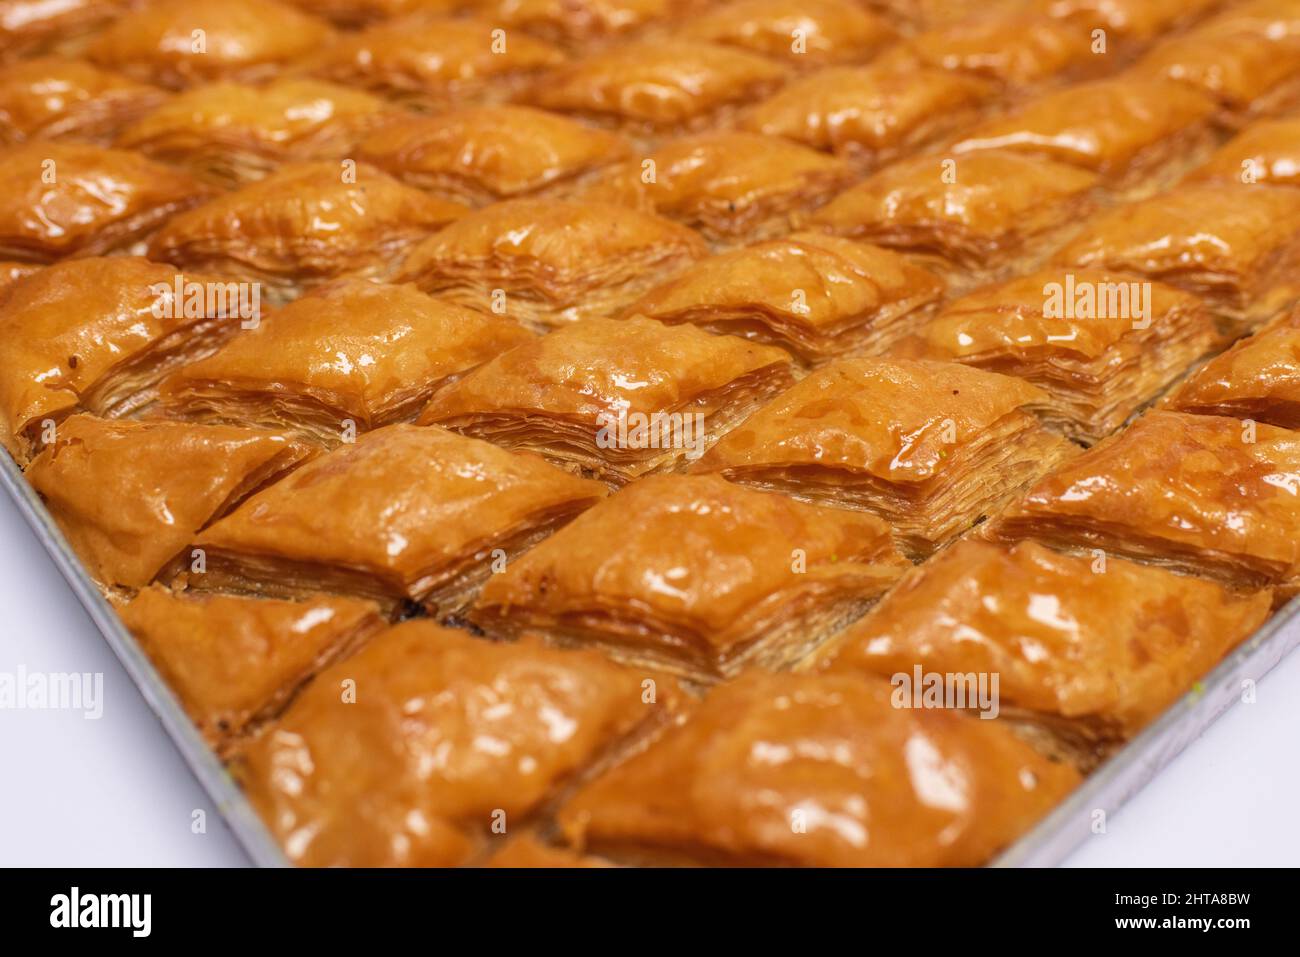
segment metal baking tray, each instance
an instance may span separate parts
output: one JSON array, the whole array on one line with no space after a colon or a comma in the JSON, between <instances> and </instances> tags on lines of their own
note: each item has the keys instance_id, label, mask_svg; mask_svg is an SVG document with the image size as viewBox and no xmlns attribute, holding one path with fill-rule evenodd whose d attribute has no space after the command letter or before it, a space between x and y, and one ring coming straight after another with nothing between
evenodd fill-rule
<instances>
[{"instance_id":1,"label":"metal baking tray","mask_svg":"<svg viewBox=\"0 0 1300 957\"><path fill-rule=\"evenodd\" d=\"M1102 809L1109 818L1241 696L1243 679L1258 680L1300 643L1300 600L1299 596L1278 612L1149 727L1087 777L1076 791L992 862L993 867L1051 866L1060 863L1091 834L1095 810ZM94 584L22 472L8 455L0 450L0 479L41 541L253 863L260 866L282 867L290 865L237 785L191 723L182 706Z\"/></svg>"}]
</instances>

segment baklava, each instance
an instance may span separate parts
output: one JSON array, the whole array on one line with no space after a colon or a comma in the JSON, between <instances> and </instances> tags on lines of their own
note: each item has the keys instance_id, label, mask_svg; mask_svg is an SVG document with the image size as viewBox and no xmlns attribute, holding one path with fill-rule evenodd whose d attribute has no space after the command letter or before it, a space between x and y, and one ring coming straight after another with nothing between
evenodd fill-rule
<instances>
[{"instance_id":1,"label":"baklava","mask_svg":"<svg viewBox=\"0 0 1300 957\"><path fill-rule=\"evenodd\" d=\"M618 486L650 472L672 470L698 457L721 436L791 382L790 356L780 349L732 336L714 336L688 325L671 326L643 317L586 320L517 346L439 390L419 416L418 423L438 425L515 449L538 453L566 468Z\"/></svg>"},{"instance_id":2,"label":"baklava","mask_svg":"<svg viewBox=\"0 0 1300 957\"><path fill-rule=\"evenodd\" d=\"M73 59L43 57L0 67L0 144L20 143L30 140L72 139L102 144L110 143L119 130L158 105L167 95L159 89Z\"/></svg>"},{"instance_id":3,"label":"baklava","mask_svg":"<svg viewBox=\"0 0 1300 957\"><path fill-rule=\"evenodd\" d=\"M478 16L512 29L521 31L576 50L588 51L615 40L662 27L675 16L698 7L699 0L540 0L469 0L472 8Z\"/></svg>"},{"instance_id":4,"label":"baklava","mask_svg":"<svg viewBox=\"0 0 1300 957\"><path fill-rule=\"evenodd\" d=\"M0 0L0 63L62 48L70 54L81 46L87 36L129 9L136 0L60 0L56 4L46 0Z\"/></svg>"},{"instance_id":5,"label":"baklava","mask_svg":"<svg viewBox=\"0 0 1300 957\"><path fill-rule=\"evenodd\" d=\"M1071 445L1041 425L1031 410L1046 398L1039 389L1023 381L953 363L889 358L844 359L818 369L723 437L694 467L695 472L718 473L732 481L816 503L870 511L886 519L905 553L922 558L997 509L998 505L1070 453Z\"/></svg>"},{"instance_id":6,"label":"baklava","mask_svg":"<svg viewBox=\"0 0 1300 957\"><path fill-rule=\"evenodd\" d=\"M786 0L729 0L685 17L675 33L686 38L727 45L780 60L798 69L816 69L824 66L866 62L898 36L886 18L870 12L857 0L803 0L795 8Z\"/></svg>"},{"instance_id":7,"label":"baklava","mask_svg":"<svg viewBox=\"0 0 1300 957\"><path fill-rule=\"evenodd\" d=\"M1149 43L1159 36L1174 33L1205 16L1222 4L1224 0L1031 0L1034 6L1053 16L1082 26L1090 30L1101 29L1114 34L1122 43L1139 45Z\"/></svg>"},{"instance_id":8,"label":"baklava","mask_svg":"<svg viewBox=\"0 0 1300 957\"><path fill-rule=\"evenodd\" d=\"M514 558L604 496L605 486L569 475L532 456L513 454L489 444L439 429L396 424L366 434L323 455L252 498L195 538L195 550L202 553L203 568L186 563L173 567L171 579L196 588L291 598L322 591L370 598L395 611L408 602L421 603L442 616L454 614L470 601L484 581Z\"/></svg>"},{"instance_id":9,"label":"baklava","mask_svg":"<svg viewBox=\"0 0 1300 957\"><path fill-rule=\"evenodd\" d=\"M408 285L394 286L362 280L341 280L315 290L270 315L254 330L242 331L215 354L181 368L162 387L162 412L185 419L250 424L292 431L330 445L417 414L437 388L512 347L531 340L531 334L512 321L433 299Z\"/></svg>"},{"instance_id":10,"label":"baklava","mask_svg":"<svg viewBox=\"0 0 1300 957\"><path fill-rule=\"evenodd\" d=\"M468 617L491 635L511 637L535 632L558 644L598 648L631 665L709 683L731 677L749 667L777 668L795 661L866 610L909 566L893 545L885 522L861 512L822 508L728 483L715 476L671 476L647 477L610 497L490 579Z\"/></svg>"},{"instance_id":11,"label":"baklava","mask_svg":"<svg viewBox=\"0 0 1300 957\"><path fill-rule=\"evenodd\" d=\"M1189 181L1218 181L1281 186L1300 186L1300 120L1287 118L1253 124L1221 147L1187 177Z\"/></svg>"}]
</instances>

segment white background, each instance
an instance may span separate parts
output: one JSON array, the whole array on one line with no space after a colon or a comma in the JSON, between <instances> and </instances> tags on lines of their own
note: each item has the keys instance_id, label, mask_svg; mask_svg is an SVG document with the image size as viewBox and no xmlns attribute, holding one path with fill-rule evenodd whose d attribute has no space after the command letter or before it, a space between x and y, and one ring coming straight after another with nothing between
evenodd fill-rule
<instances>
[{"instance_id":1,"label":"white background","mask_svg":"<svg viewBox=\"0 0 1300 957\"><path fill-rule=\"evenodd\" d=\"M0 866L244 866L247 860L137 691L6 494L0 491L0 671L103 672L105 705L99 721L72 712L0 710ZM1110 818L1107 834L1092 837L1068 862L1080 866L1300 865L1300 651L1259 682L1257 704L1235 706L1124 809ZM192 812L207 809L207 834L191 833Z\"/></svg>"}]
</instances>

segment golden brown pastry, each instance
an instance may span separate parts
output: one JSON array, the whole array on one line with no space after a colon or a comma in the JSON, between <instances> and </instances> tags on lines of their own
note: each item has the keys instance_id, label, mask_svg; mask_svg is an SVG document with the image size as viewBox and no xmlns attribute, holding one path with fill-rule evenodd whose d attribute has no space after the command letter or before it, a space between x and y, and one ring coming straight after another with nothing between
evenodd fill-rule
<instances>
[{"instance_id":1,"label":"golden brown pastry","mask_svg":"<svg viewBox=\"0 0 1300 957\"><path fill-rule=\"evenodd\" d=\"M1300 186L1300 119L1280 119L1252 124L1223 146L1188 176L1188 181L1232 181L1248 184L1265 184L1279 186Z\"/></svg>"},{"instance_id":2,"label":"golden brown pastry","mask_svg":"<svg viewBox=\"0 0 1300 957\"><path fill-rule=\"evenodd\" d=\"M989 530L1002 539L1036 538L1047 543L1096 549L1251 587L1277 583L1293 587L1300 572L1300 433L1223 417L1155 411L1042 479Z\"/></svg>"},{"instance_id":3,"label":"golden brown pastry","mask_svg":"<svg viewBox=\"0 0 1300 957\"><path fill-rule=\"evenodd\" d=\"M977 118L981 104L994 90L988 82L939 69L879 66L827 68L790 83L781 92L747 110L739 122L745 130L788 138L805 145L842 155L869 169L923 146Z\"/></svg>"},{"instance_id":4,"label":"golden brown pastry","mask_svg":"<svg viewBox=\"0 0 1300 957\"><path fill-rule=\"evenodd\" d=\"M599 500L606 490L600 484L574 477L532 456L519 455L440 429L397 424L359 436L354 444L344 444L257 496L198 536L195 544L206 556L206 570L187 569L191 587L293 598L320 591L353 594L381 601L391 610L405 600L424 602L442 615L453 613L469 601L492 572Z\"/></svg>"},{"instance_id":5,"label":"golden brown pastry","mask_svg":"<svg viewBox=\"0 0 1300 957\"><path fill-rule=\"evenodd\" d=\"M855 0L804 0L794 5L787 0L730 0L684 17L676 33L691 39L723 44L781 60L798 69L813 69L829 65L865 62L898 36L885 18L870 12Z\"/></svg>"},{"instance_id":6,"label":"golden brown pastry","mask_svg":"<svg viewBox=\"0 0 1300 957\"><path fill-rule=\"evenodd\" d=\"M1103 29L1124 41L1146 44L1162 34L1175 32L1186 24L1198 20L1221 4L1224 0L1033 0L1034 6L1054 16L1082 26L1090 30Z\"/></svg>"},{"instance_id":7,"label":"golden brown pastry","mask_svg":"<svg viewBox=\"0 0 1300 957\"><path fill-rule=\"evenodd\" d=\"M921 558L957 536L1073 450L1069 443L1042 426L1030 410L1047 398L1038 388L1020 380L948 362L885 358L842 359L817 370L726 434L697 464L692 471L718 473L729 480L820 504L867 510L886 519L905 553Z\"/></svg>"},{"instance_id":8,"label":"golden brown pastry","mask_svg":"<svg viewBox=\"0 0 1300 957\"><path fill-rule=\"evenodd\" d=\"M774 92L788 77L789 69L770 59L722 45L675 39L672 43L653 41L616 45L558 68L537 79L526 95L531 104L645 136L705 130L729 118L735 107Z\"/></svg>"},{"instance_id":9,"label":"golden brown pastry","mask_svg":"<svg viewBox=\"0 0 1300 957\"><path fill-rule=\"evenodd\" d=\"M544 199L522 199L498 203L472 213L413 248L401 267L396 279L416 283L421 289L462 305L507 316L540 330L571 324L579 319L617 314L641 294L708 254L707 244L690 229L653 214L606 203L581 203Z\"/></svg>"},{"instance_id":10,"label":"golden brown pastry","mask_svg":"<svg viewBox=\"0 0 1300 957\"><path fill-rule=\"evenodd\" d=\"M960 289L1032 268L1053 247L1059 236L1077 228L1077 221L1091 206L1096 174L1047 160L1025 157L1013 152L989 150L955 158L938 155L921 156L889 166L839 196L810 217L810 227L912 253Z\"/></svg>"},{"instance_id":11,"label":"golden brown pastry","mask_svg":"<svg viewBox=\"0 0 1300 957\"><path fill-rule=\"evenodd\" d=\"M752 674L714 690L683 725L669 729L650 747L580 789L558 812L559 824L569 838L586 850L626 862L690 864L840 866L973 866L983 864L1030 827L1080 781L1074 769L1045 760L998 723L943 711L894 707L890 683L863 677Z\"/></svg>"},{"instance_id":12,"label":"golden brown pastry","mask_svg":"<svg viewBox=\"0 0 1300 957\"><path fill-rule=\"evenodd\" d=\"M118 19L91 42L87 54L97 64L158 85L176 89L219 79L250 82L271 77L283 66L308 54L330 39L333 32L327 23L276 0L149 0L141 8Z\"/></svg>"},{"instance_id":13,"label":"golden brown pastry","mask_svg":"<svg viewBox=\"0 0 1300 957\"><path fill-rule=\"evenodd\" d=\"M113 421L77 414L58 424L55 438L28 467L26 475L93 579L105 586L144 587L173 558L189 566L192 555L182 551L199 530L313 455L312 446L273 432L249 428L169 422Z\"/></svg>"},{"instance_id":14,"label":"golden brown pastry","mask_svg":"<svg viewBox=\"0 0 1300 957\"><path fill-rule=\"evenodd\" d=\"M559 643L596 647L629 664L709 682L733 676L749 666L776 668L793 662L860 614L910 566L893 546L886 523L865 513L820 508L734 485L714 476L670 476L646 477L607 499L490 579L469 617L490 634L511 637L536 631Z\"/></svg>"},{"instance_id":15,"label":"golden brown pastry","mask_svg":"<svg viewBox=\"0 0 1300 957\"><path fill-rule=\"evenodd\" d=\"M248 795L292 863L309 866L449 866L467 863L516 830L526 831L531 818L570 783L670 717L672 700L663 694L648 695L643 674L620 667L594 653L547 648L539 642L491 643L423 621L409 621L381 633L356 655L329 668L304 690L281 718L249 748L236 770Z\"/></svg>"},{"instance_id":16,"label":"golden brown pastry","mask_svg":"<svg viewBox=\"0 0 1300 957\"><path fill-rule=\"evenodd\" d=\"M0 257L47 263L68 256L94 256L129 250L170 217L201 202L211 191L192 177L131 152L69 142L36 141L0 150L0 181L6 185L0 197Z\"/></svg>"},{"instance_id":17,"label":"golden brown pastry","mask_svg":"<svg viewBox=\"0 0 1300 957\"><path fill-rule=\"evenodd\" d=\"M97 68L81 61L54 57L43 57L0 67L0 145L40 139L73 139L105 144L111 142L118 130L162 102L165 96L161 90Z\"/></svg>"},{"instance_id":18,"label":"golden brown pastry","mask_svg":"<svg viewBox=\"0 0 1300 957\"><path fill-rule=\"evenodd\" d=\"M560 188L631 154L631 144L617 135L544 111L522 106L502 105L466 108L430 117L418 117L392 124L367 136L358 149L358 158L377 166L404 182L450 200L476 206Z\"/></svg>"},{"instance_id":19,"label":"golden brown pastry","mask_svg":"<svg viewBox=\"0 0 1300 957\"><path fill-rule=\"evenodd\" d=\"M482 866L496 868L588 868L609 867L614 865L599 858L580 854L568 849L547 844L531 834L507 841L503 847L484 862Z\"/></svg>"},{"instance_id":20,"label":"golden brown pastry","mask_svg":"<svg viewBox=\"0 0 1300 957\"><path fill-rule=\"evenodd\" d=\"M244 735L279 712L311 676L356 649L386 624L373 603L354 599L321 595L298 602L256 599L239 596L175 593L156 585L143 589L118 612L210 745L223 754L230 753Z\"/></svg>"},{"instance_id":21,"label":"golden brown pastry","mask_svg":"<svg viewBox=\"0 0 1300 957\"><path fill-rule=\"evenodd\" d=\"M1169 406L1180 411L1241 418L1300 431L1300 314L1292 312L1252 336L1238 341L1233 347L1193 373L1170 399Z\"/></svg>"},{"instance_id":22,"label":"golden brown pastry","mask_svg":"<svg viewBox=\"0 0 1300 957\"><path fill-rule=\"evenodd\" d=\"M478 16L497 24L534 35L581 52L587 52L603 43L633 35L663 23L673 14L699 11L699 0L469 0L468 7Z\"/></svg>"},{"instance_id":23,"label":"golden brown pastry","mask_svg":"<svg viewBox=\"0 0 1300 957\"><path fill-rule=\"evenodd\" d=\"M134 0L5 0L0 0L0 63L59 48L66 48L70 54L78 47L87 35L127 10Z\"/></svg>"},{"instance_id":24,"label":"golden brown pastry","mask_svg":"<svg viewBox=\"0 0 1300 957\"><path fill-rule=\"evenodd\" d=\"M1216 314L1235 327L1249 327L1267 321L1300 296L1297 263L1300 259L1300 192L1239 184L1189 184L1137 203L1099 214L1053 258L1056 264L1125 272L1185 289L1201 297Z\"/></svg>"},{"instance_id":25,"label":"golden brown pastry","mask_svg":"<svg viewBox=\"0 0 1300 957\"><path fill-rule=\"evenodd\" d=\"M1092 558L1060 554L1030 541L1008 547L968 538L939 554L907 578L863 618L818 653L820 667L833 674L914 675L918 667L922 674L986 676L985 690L995 689L992 701L978 701L978 685L964 685L968 709L1043 726L1075 746L1085 760L1110 743L1131 737L1162 713L1270 615L1271 595L1266 591L1237 595L1217 584L1113 558L1102 564Z\"/></svg>"},{"instance_id":26,"label":"golden brown pastry","mask_svg":"<svg viewBox=\"0 0 1300 957\"><path fill-rule=\"evenodd\" d=\"M1161 283L1141 282L1131 277L1094 270L1053 267L974 291L945 306L936 317L895 348L898 354L942 358L1024 379L1043 389L1046 397L1035 406L1041 418L1078 440L1091 443L1112 432L1198 360L1223 344L1207 309L1195 296Z\"/></svg>"},{"instance_id":27,"label":"golden brown pastry","mask_svg":"<svg viewBox=\"0 0 1300 957\"><path fill-rule=\"evenodd\" d=\"M1195 90L1166 79L1124 78L1080 84L1038 97L1008 114L975 127L951 148L955 155L985 150L1012 150L1069 164L1098 173L1112 190L1121 191L1130 199L1149 194L1169 184L1208 153L1214 142L1213 120L1214 101Z\"/></svg>"},{"instance_id":28,"label":"golden brown pastry","mask_svg":"<svg viewBox=\"0 0 1300 957\"><path fill-rule=\"evenodd\" d=\"M132 256L65 261L15 281L0 301L0 395L0 442L21 464L39 448L49 427L77 408L112 418L130 413L154 400L158 383L180 365L212 353L245 322L239 315L222 309L215 296L198 308L186 310L194 287L205 293L214 287L197 276L184 276L173 268Z\"/></svg>"},{"instance_id":29,"label":"golden brown pastry","mask_svg":"<svg viewBox=\"0 0 1300 957\"><path fill-rule=\"evenodd\" d=\"M150 242L150 256L189 269L260 282L271 301L283 301L330 279L351 277L385 279L408 248L465 212L465 207L427 195L366 164L345 160L290 163L266 177L173 218Z\"/></svg>"},{"instance_id":30,"label":"golden brown pastry","mask_svg":"<svg viewBox=\"0 0 1300 957\"><path fill-rule=\"evenodd\" d=\"M433 14L440 15L453 14L478 0L286 0L293 5L343 27L361 27L374 23L412 14Z\"/></svg>"},{"instance_id":31,"label":"golden brown pastry","mask_svg":"<svg viewBox=\"0 0 1300 957\"><path fill-rule=\"evenodd\" d=\"M691 323L712 332L744 336L760 342L781 346L811 366L843 354L881 352L944 295L943 280L899 254L872 245L817 233L802 232L706 258L646 294L626 310L625 317L639 314L668 323Z\"/></svg>"},{"instance_id":32,"label":"golden brown pastry","mask_svg":"<svg viewBox=\"0 0 1300 957\"><path fill-rule=\"evenodd\" d=\"M254 330L241 332L214 355L181 368L163 385L162 402L166 414L189 419L247 424L294 431L331 445L390 423L414 417L437 388L508 349L531 339L532 335L512 321L441 302L407 285L386 285L363 280L341 280L310 292L271 315Z\"/></svg>"},{"instance_id":33,"label":"golden brown pastry","mask_svg":"<svg viewBox=\"0 0 1300 957\"><path fill-rule=\"evenodd\" d=\"M881 14L911 33L972 18L978 13L982 16L997 15L1024 6L1026 0L858 0L866 7Z\"/></svg>"},{"instance_id":34,"label":"golden brown pastry","mask_svg":"<svg viewBox=\"0 0 1300 957\"><path fill-rule=\"evenodd\" d=\"M0 303L2 303L10 288L16 284L18 280L39 271L42 267L36 264L7 261L0 261Z\"/></svg>"},{"instance_id":35,"label":"golden brown pastry","mask_svg":"<svg viewBox=\"0 0 1300 957\"><path fill-rule=\"evenodd\" d=\"M692 459L791 382L790 357L782 350L731 336L714 336L687 325L671 326L643 317L623 319L589 319L513 348L437 392L417 420L422 424L436 424L508 447L538 453L565 467L619 485L650 472L671 470Z\"/></svg>"},{"instance_id":36,"label":"golden brown pastry","mask_svg":"<svg viewBox=\"0 0 1300 957\"><path fill-rule=\"evenodd\" d=\"M358 33L344 35L309 59L303 68L320 77L374 92L423 110L444 110L476 103L500 102L511 97L541 71L565 61L564 55L556 47L518 31L508 31L498 22L475 19L458 20L417 15L380 23Z\"/></svg>"},{"instance_id":37,"label":"golden brown pastry","mask_svg":"<svg viewBox=\"0 0 1300 957\"><path fill-rule=\"evenodd\" d=\"M408 115L381 99L359 91L312 79L280 78L261 86L232 83L211 83L180 93L127 128L118 138L117 146L138 150L161 161L184 168L203 179L228 188L260 179L286 162L322 159L341 159L354 155L354 148L383 124L404 118Z\"/></svg>"}]
</instances>

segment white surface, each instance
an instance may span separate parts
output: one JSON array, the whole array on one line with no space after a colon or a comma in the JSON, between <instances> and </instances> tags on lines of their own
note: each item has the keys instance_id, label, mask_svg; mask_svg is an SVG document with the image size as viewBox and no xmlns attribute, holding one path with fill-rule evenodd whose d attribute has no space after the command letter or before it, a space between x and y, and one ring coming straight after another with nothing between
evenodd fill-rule
<instances>
[{"instance_id":1,"label":"white surface","mask_svg":"<svg viewBox=\"0 0 1300 957\"><path fill-rule=\"evenodd\" d=\"M103 717L93 721L71 711L0 710L0 866L239 866L248 862L160 726L9 499L0 492L0 672L103 672ZM1092 837L1069 861L1078 866L1300 865L1300 816L1295 813L1296 794L1300 794L1300 656L1297 652L1259 683L1256 704L1235 706L1124 809L1109 820L1106 834ZM191 823L195 809L207 811L207 833L192 834Z\"/></svg>"}]
</instances>

